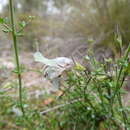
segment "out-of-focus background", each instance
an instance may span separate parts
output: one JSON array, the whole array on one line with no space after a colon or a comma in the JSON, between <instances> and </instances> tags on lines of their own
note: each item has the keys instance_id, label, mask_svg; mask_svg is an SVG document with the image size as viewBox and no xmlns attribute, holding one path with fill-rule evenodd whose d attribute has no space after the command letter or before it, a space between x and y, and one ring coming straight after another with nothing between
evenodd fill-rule
<instances>
[{"instance_id":1,"label":"out-of-focus background","mask_svg":"<svg viewBox=\"0 0 130 130\"><path fill-rule=\"evenodd\" d=\"M22 58L21 62L26 65L30 68L34 63L33 54L36 50L38 44L40 50L46 57L50 58L54 58L58 56L64 56L71 57L73 56L75 60L79 60L82 64L83 63L81 59L86 55L89 47L93 49L96 57L98 60L102 60L102 57L110 57L114 58L119 56L120 48L117 43L116 45L115 38L115 34L120 33L123 43L122 50L129 44L130 34L130 0L14 0L15 8L15 18L18 26L19 22L17 21L28 21L28 16L33 16L35 17L24 30L24 36L18 38L19 45L21 58ZM13 49L12 44L11 35L3 33L1 28L0 35L0 56L1 66L5 65L8 69L13 68L12 49ZM0 17L9 18L9 13L8 0L0 0ZM0 78L1 82L5 78L9 77L8 73L5 77L5 72L3 75L3 69Z\"/></svg>"},{"instance_id":2,"label":"out-of-focus background","mask_svg":"<svg viewBox=\"0 0 130 130\"><path fill-rule=\"evenodd\" d=\"M84 55L86 53L86 49L91 40L95 44L96 52L98 48L102 48L109 51L116 53L118 52L118 48L114 42L114 37L116 37L112 34L120 30L123 40L123 44L129 44L130 34L129 28L130 22L130 2L127 0L74 0L76 1L70 0L14 0L15 5L15 9L16 19L22 21L27 21L29 16L35 16L34 20L27 27L24 32L25 36L19 39L19 45L22 53L27 52L31 52L36 50L36 42L38 42L41 52L50 57L61 56L69 56L77 54L79 57ZM1 55L5 55L6 50L8 51L11 47L10 35L5 36L1 30L0 35L0 47L1 45L0 51ZM5 17L9 17L8 8L8 0L0 0L0 16Z\"/></svg>"}]
</instances>

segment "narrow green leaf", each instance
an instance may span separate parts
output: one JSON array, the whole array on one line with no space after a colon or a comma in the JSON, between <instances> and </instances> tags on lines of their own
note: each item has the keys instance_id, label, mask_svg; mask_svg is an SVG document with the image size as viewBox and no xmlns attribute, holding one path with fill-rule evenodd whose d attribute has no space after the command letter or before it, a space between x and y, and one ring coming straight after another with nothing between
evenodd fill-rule
<instances>
[{"instance_id":1,"label":"narrow green leaf","mask_svg":"<svg viewBox=\"0 0 130 130\"><path fill-rule=\"evenodd\" d=\"M117 40L119 44L120 48L122 48L122 36L119 34L118 33Z\"/></svg>"}]
</instances>

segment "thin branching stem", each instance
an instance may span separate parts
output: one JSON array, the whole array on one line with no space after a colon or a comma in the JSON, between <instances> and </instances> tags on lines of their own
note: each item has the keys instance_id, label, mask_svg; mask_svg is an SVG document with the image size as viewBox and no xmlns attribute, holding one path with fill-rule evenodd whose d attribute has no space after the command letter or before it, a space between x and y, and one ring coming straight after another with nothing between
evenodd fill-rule
<instances>
[{"instance_id":1,"label":"thin branching stem","mask_svg":"<svg viewBox=\"0 0 130 130\"><path fill-rule=\"evenodd\" d=\"M19 96L20 106L23 114L24 116L25 111L24 113L24 109L22 99L22 84L21 71L20 67L19 56L17 42L17 38L15 26L14 15L13 0L9 0L10 12L11 23L12 29L12 33L13 43L15 55L16 65L16 73L18 77L19 87Z\"/></svg>"},{"instance_id":2,"label":"thin branching stem","mask_svg":"<svg viewBox=\"0 0 130 130\"><path fill-rule=\"evenodd\" d=\"M123 86L124 80L123 81L121 84L119 84L122 73L123 73L124 65L121 65L121 67L119 71L119 73L117 77L116 86L115 85L116 89L115 87L115 92L114 92L112 100L113 100L112 105L114 103L114 99L116 95L119 91L122 86ZM130 50L130 45L129 45L126 52L124 57L124 61L125 61L129 58L128 57Z\"/></svg>"},{"instance_id":3,"label":"thin branching stem","mask_svg":"<svg viewBox=\"0 0 130 130\"><path fill-rule=\"evenodd\" d=\"M122 110L121 109L122 113L123 121L125 125L124 128L125 126L125 130L127 130L127 125L126 127L127 123L127 119L128 121L127 116L124 110L124 108L122 102L121 96L120 93L116 96L118 96L118 101L120 106Z\"/></svg>"}]
</instances>

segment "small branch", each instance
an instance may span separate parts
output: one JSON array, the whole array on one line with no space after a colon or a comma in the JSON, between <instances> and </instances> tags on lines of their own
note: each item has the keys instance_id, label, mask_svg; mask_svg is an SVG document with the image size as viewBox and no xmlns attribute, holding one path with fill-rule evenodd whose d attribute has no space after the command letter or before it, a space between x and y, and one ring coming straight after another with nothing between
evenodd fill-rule
<instances>
[{"instance_id":1,"label":"small branch","mask_svg":"<svg viewBox=\"0 0 130 130\"><path fill-rule=\"evenodd\" d=\"M31 21L30 21L26 23L26 26L21 28L19 31L16 32L19 33L23 32L24 29L26 29L24 28L28 26Z\"/></svg>"},{"instance_id":2,"label":"small branch","mask_svg":"<svg viewBox=\"0 0 130 130\"><path fill-rule=\"evenodd\" d=\"M55 110L63 107L67 105L73 104L77 102L83 100L81 99L77 99L70 102L66 102L65 104L58 105L52 108L50 108L44 111L40 112L41 115L42 113L42 115Z\"/></svg>"}]
</instances>

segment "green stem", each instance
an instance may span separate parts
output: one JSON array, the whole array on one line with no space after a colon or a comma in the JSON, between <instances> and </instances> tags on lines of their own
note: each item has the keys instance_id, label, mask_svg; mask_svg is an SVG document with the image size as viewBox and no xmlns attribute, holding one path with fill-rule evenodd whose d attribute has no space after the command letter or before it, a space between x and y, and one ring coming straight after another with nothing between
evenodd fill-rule
<instances>
[{"instance_id":1,"label":"green stem","mask_svg":"<svg viewBox=\"0 0 130 130\"><path fill-rule=\"evenodd\" d=\"M122 99L120 93L118 93L117 97L118 95L118 100L121 110L122 108L122 113L123 121L125 126L125 130L127 130L127 125L126 127L127 123L127 119L128 121L127 116L124 110L124 108L122 103Z\"/></svg>"},{"instance_id":2,"label":"green stem","mask_svg":"<svg viewBox=\"0 0 130 130\"><path fill-rule=\"evenodd\" d=\"M9 0L10 12L11 21L12 31L13 44L14 48L15 56L16 63L17 73L19 84L19 98L21 110L24 116L25 111L24 113L24 109L22 99L22 83L21 72L20 67L19 56L18 52L17 39L16 31L15 27L14 16L13 1L14 0Z\"/></svg>"},{"instance_id":3,"label":"green stem","mask_svg":"<svg viewBox=\"0 0 130 130\"><path fill-rule=\"evenodd\" d=\"M115 91L113 95L112 102L113 100L112 105L114 103L114 99L116 95L119 91L122 86L123 86L124 81L123 79L121 83L119 87L119 85L120 79L123 72L124 66L125 65L121 65L121 67L119 71L119 74L118 74L115 88ZM129 45L124 56L124 60L125 62L128 58L130 51L130 43ZM123 76L123 78L124 78L124 77Z\"/></svg>"}]
</instances>

